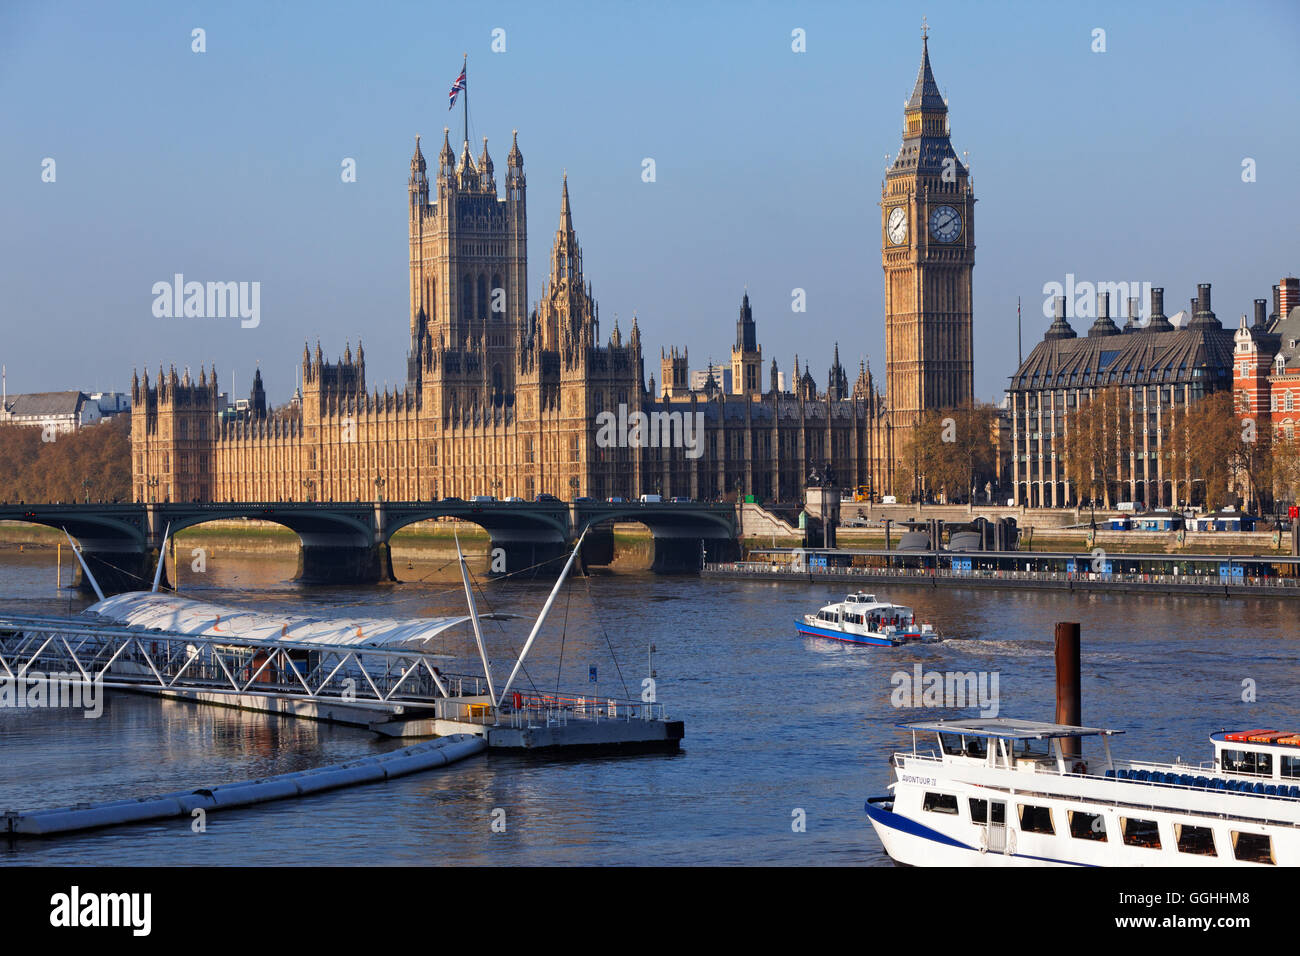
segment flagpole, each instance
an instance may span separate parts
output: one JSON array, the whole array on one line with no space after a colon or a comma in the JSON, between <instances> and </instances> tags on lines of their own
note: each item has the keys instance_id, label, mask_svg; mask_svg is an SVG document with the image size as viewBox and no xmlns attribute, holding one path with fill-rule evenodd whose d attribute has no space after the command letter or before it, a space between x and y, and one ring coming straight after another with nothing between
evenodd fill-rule
<instances>
[{"instance_id":1,"label":"flagpole","mask_svg":"<svg viewBox=\"0 0 1300 956\"><path fill-rule=\"evenodd\" d=\"M1017 333L1018 355L1018 363L1023 366L1023 356L1021 340L1021 304L1020 297L1018 297L1017 308Z\"/></svg>"},{"instance_id":2,"label":"flagpole","mask_svg":"<svg viewBox=\"0 0 1300 956\"><path fill-rule=\"evenodd\" d=\"M463 72L466 78L464 88L462 92L463 98L464 132L464 142L468 144L467 114L468 116L468 90L467 67L467 51L464 55L463 66Z\"/></svg>"}]
</instances>

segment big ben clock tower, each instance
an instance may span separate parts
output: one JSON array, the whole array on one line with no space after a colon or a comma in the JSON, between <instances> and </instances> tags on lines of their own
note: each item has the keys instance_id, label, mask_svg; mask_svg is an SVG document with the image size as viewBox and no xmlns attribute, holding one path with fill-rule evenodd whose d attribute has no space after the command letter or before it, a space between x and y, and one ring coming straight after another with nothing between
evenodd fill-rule
<instances>
[{"instance_id":1,"label":"big ben clock tower","mask_svg":"<svg viewBox=\"0 0 1300 956\"><path fill-rule=\"evenodd\" d=\"M934 80L928 53L928 31L923 29L923 55L915 88L906 104L903 143L882 187L882 262L885 275L887 399L897 448L902 449L907 431L925 410L956 406L973 401L972 280L974 261L973 213L975 201L967 170L950 144L947 105Z\"/></svg>"}]
</instances>

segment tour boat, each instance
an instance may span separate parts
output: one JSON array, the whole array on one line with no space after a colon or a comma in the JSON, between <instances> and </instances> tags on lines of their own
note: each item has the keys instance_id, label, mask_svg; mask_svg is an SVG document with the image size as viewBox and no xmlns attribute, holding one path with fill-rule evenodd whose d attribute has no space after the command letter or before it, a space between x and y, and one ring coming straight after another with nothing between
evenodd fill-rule
<instances>
[{"instance_id":1,"label":"tour boat","mask_svg":"<svg viewBox=\"0 0 1300 956\"><path fill-rule=\"evenodd\" d=\"M847 595L844 601L827 605L814 614L809 614L794 623L799 634L875 646L892 646L938 640L938 636L930 624L917 624L912 608L877 600L876 595L859 592Z\"/></svg>"},{"instance_id":2,"label":"tour boat","mask_svg":"<svg viewBox=\"0 0 1300 956\"><path fill-rule=\"evenodd\" d=\"M892 794L868 799L865 810L889 857L904 865L1271 866L1300 864L1300 733L1260 730L1212 733L1213 761L1160 763L1115 759L1108 739L1121 731L1004 718L940 720L899 725L913 734L912 751L894 753Z\"/></svg>"}]
</instances>

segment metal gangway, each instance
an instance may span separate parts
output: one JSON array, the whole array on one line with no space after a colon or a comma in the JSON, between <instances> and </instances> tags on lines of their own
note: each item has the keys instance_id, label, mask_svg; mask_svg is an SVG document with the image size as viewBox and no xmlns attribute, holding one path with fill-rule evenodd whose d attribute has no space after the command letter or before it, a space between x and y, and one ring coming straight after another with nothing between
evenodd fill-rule
<instances>
[{"instance_id":1,"label":"metal gangway","mask_svg":"<svg viewBox=\"0 0 1300 956\"><path fill-rule=\"evenodd\" d=\"M439 666L457 658L405 647L284 642L236 636L208 636L123 626L76 617L0 615L0 681L49 681L245 705L250 697L313 704L318 714L337 713L340 709L374 712L368 723L425 716L488 727L566 726L571 722L665 720L663 704L635 700L522 690L511 694L496 708L483 675L445 673Z\"/></svg>"},{"instance_id":2,"label":"metal gangway","mask_svg":"<svg viewBox=\"0 0 1300 956\"><path fill-rule=\"evenodd\" d=\"M0 617L0 679L19 680L50 679L162 694L183 692L283 698L360 707L396 714L434 707L436 701L449 698L472 698L488 693L482 677L442 673L437 665L449 657L415 649L358 645L296 644L235 636L204 636L118 626L82 618L5 615Z\"/></svg>"}]
</instances>

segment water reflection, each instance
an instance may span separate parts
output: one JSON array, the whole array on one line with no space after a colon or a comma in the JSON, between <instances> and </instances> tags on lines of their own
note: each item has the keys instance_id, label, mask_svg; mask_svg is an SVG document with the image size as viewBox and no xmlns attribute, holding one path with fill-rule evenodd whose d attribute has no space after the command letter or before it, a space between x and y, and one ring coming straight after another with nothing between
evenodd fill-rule
<instances>
[{"instance_id":1,"label":"water reflection","mask_svg":"<svg viewBox=\"0 0 1300 956\"><path fill-rule=\"evenodd\" d=\"M685 864L695 863L886 864L862 811L863 799L888 783L888 755L911 738L895 724L935 712L897 710L891 705L892 675L919 663L925 670L998 671L1003 715L1048 718L1053 713L1052 626L1061 619L1082 622L1084 722L1126 728L1116 752L1137 757L1208 757L1206 734L1225 725L1300 727L1295 694L1300 606L1266 601L896 587L889 593L951 638L938 644L890 650L799 638L793 618L842 594L823 586L606 573L577 582L557 603L522 683L534 688L639 694L652 642L659 698L688 728L682 755L549 761L508 755L475 758L447 770L248 810L210 815L207 834L193 835L185 820L0 848L9 863L110 862L204 864L500 863ZM98 722L75 713L0 711L0 809L39 807L219 783L304 768L401 745L355 729L129 695L115 695ZM464 601L453 571L398 586L302 590L286 580L281 561L219 554L202 583L182 581L184 592L199 598L287 609L418 616L460 612ZM45 566L0 560L0 606L60 613L85 602L53 591ZM547 596L545 583L485 583L488 605L532 616ZM501 667L527 634L528 620L491 626L486 641ZM462 630L431 649L474 661L472 637ZM1258 681L1258 702L1240 700L1244 678ZM492 832L492 810L505 810L506 832ZM794 809L807 815L807 832L791 831ZM588 683L589 667L597 666L599 684Z\"/></svg>"}]
</instances>

